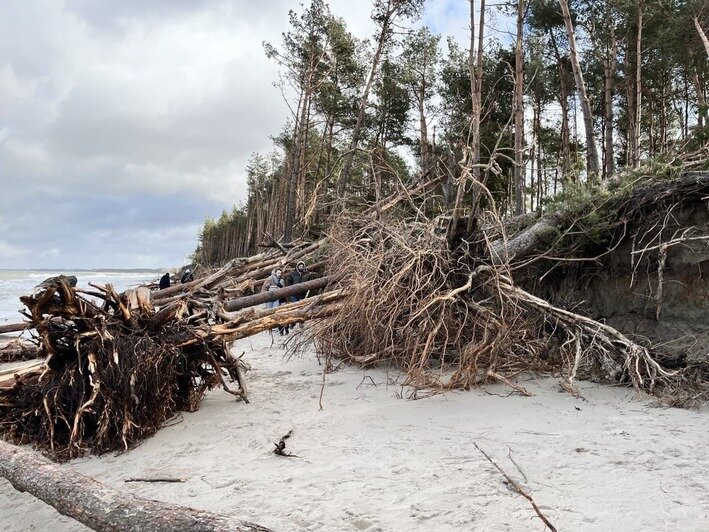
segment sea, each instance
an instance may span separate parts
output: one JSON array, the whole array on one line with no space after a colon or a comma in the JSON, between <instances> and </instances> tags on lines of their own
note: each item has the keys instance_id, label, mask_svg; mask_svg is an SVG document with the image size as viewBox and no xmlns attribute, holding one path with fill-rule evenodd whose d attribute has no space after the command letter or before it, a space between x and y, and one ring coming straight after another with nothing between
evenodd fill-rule
<instances>
[{"instance_id":1,"label":"sea","mask_svg":"<svg viewBox=\"0 0 709 532\"><path fill-rule=\"evenodd\" d=\"M19 312L23 307L19 297L34 293L35 287L47 278L59 275L73 275L77 277L77 287L90 289L89 283L101 285L112 284L118 292L143 284L157 281L165 270L144 270L136 269L126 270L114 269L92 270L16 270L0 269L0 324L16 323L22 321L23 317Z\"/></svg>"}]
</instances>

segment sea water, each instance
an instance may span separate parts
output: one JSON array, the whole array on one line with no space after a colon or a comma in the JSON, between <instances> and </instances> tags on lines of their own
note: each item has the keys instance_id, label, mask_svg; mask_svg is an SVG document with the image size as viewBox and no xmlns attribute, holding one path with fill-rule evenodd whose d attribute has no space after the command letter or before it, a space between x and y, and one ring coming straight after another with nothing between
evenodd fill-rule
<instances>
[{"instance_id":1,"label":"sea water","mask_svg":"<svg viewBox=\"0 0 709 532\"><path fill-rule=\"evenodd\" d=\"M16 323L22 321L23 316L19 314L19 310L25 308L19 300L20 296L33 294L36 286L46 279L58 275L73 275L77 277L77 288L91 289L89 283L99 285L112 284L118 292L146 283L157 281L164 271L156 270L60 270L6 270L0 269L0 324Z\"/></svg>"}]
</instances>

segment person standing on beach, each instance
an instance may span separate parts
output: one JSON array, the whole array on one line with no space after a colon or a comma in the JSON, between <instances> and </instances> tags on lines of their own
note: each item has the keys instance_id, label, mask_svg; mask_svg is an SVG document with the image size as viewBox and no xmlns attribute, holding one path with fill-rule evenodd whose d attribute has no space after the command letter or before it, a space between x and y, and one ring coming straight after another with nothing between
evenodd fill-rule
<instances>
[{"instance_id":1,"label":"person standing on beach","mask_svg":"<svg viewBox=\"0 0 709 532\"><path fill-rule=\"evenodd\" d=\"M272 271L270 277L262 284L261 292L274 291L285 286L285 284L282 275L282 268L277 268ZM270 301L266 303L266 308L270 309L279 306L280 302L278 299L274 301ZM282 335L289 334L289 326L278 326L279 333Z\"/></svg>"},{"instance_id":2,"label":"person standing on beach","mask_svg":"<svg viewBox=\"0 0 709 532\"><path fill-rule=\"evenodd\" d=\"M290 286L298 284L306 281L310 278L310 273L308 272L304 261L299 261L296 266L296 267L286 278L286 286ZM304 298L304 294L291 295L291 302L296 302Z\"/></svg>"},{"instance_id":3,"label":"person standing on beach","mask_svg":"<svg viewBox=\"0 0 709 532\"><path fill-rule=\"evenodd\" d=\"M159 283L159 289L162 290L170 287L170 276L169 272L167 272L160 278Z\"/></svg>"},{"instance_id":4,"label":"person standing on beach","mask_svg":"<svg viewBox=\"0 0 709 532\"><path fill-rule=\"evenodd\" d=\"M190 282L194 280L193 274L189 268L187 268L183 274L181 278L181 283L185 283Z\"/></svg>"}]
</instances>

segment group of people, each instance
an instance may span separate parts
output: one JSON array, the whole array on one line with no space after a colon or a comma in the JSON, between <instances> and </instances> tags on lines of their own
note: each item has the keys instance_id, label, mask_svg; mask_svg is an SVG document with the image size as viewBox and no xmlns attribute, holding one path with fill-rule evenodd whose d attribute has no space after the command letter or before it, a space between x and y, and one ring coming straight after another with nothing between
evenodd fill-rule
<instances>
[{"instance_id":1,"label":"group of people","mask_svg":"<svg viewBox=\"0 0 709 532\"><path fill-rule=\"evenodd\" d=\"M304 261L299 261L295 269L284 278L282 268L277 268L272 271L270 277L263 283L261 291L263 292L276 290L283 287L295 285L307 281L310 276ZM289 301L284 298L266 303L266 308L272 308L282 304L287 304ZM277 327L281 336L289 334L289 325ZM302 299L303 294L290 296L290 303L291 302L296 302Z\"/></svg>"},{"instance_id":2,"label":"group of people","mask_svg":"<svg viewBox=\"0 0 709 532\"><path fill-rule=\"evenodd\" d=\"M171 280L169 272L167 272L160 278L159 283L159 289L161 290L167 288L169 288L171 284ZM192 273L190 268L186 268L180 279L180 283L187 283L193 281L194 277Z\"/></svg>"}]
</instances>

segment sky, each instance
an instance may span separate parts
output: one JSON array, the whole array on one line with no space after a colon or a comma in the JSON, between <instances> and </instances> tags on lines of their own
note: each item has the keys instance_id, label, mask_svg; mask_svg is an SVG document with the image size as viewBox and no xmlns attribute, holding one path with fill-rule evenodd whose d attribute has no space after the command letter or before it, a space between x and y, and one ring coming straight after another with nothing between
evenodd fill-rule
<instances>
[{"instance_id":1,"label":"sky","mask_svg":"<svg viewBox=\"0 0 709 532\"><path fill-rule=\"evenodd\" d=\"M270 135L279 134L289 112L273 83L278 77L277 66L263 54L263 40L279 45L282 32L288 30L288 10L298 9L299 1L279 0L1 0L0 5L0 268L160 268L181 266L196 246L198 235L206 216L216 217L246 199L245 164L253 152L271 152ZM429 0L421 22L442 35L452 35L466 46L468 18L468 0ZM332 13L344 17L350 30L360 39L372 35L371 0L330 0Z\"/></svg>"}]
</instances>

